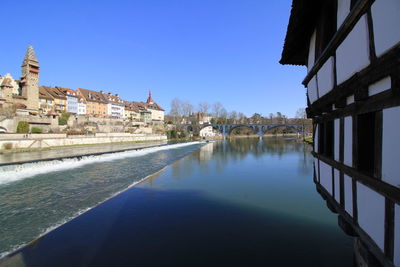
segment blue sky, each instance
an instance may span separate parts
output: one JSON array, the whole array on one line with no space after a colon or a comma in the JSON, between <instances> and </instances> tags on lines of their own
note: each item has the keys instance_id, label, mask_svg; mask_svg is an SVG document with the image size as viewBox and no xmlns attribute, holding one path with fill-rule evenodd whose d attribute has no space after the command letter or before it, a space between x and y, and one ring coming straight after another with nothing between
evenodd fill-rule
<instances>
[{"instance_id":1,"label":"blue sky","mask_svg":"<svg viewBox=\"0 0 400 267\"><path fill-rule=\"evenodd\" d=\"M306 106L305 88L300 84L306 73L305 67L281 66L279 62L290 12L291 0L116 0L112 1L96 0L35 1L17 0L2 0L2 8L7 7L7 12L2 12L2 33L0 74L10 73L15 78L19 78L22 60L29 43L34 46L41 67L40 85L60 86L72 88L83 88L118 93L126 100L144 101L150 88L153 93L154 100L168 111L172 99L176 97L190 102L196 106L200 102L221 102L228 111L236 110L250 116L255 112L265 115L279 111L289 116L294 116L297 109Z\"/></svg>"}]
</instances>

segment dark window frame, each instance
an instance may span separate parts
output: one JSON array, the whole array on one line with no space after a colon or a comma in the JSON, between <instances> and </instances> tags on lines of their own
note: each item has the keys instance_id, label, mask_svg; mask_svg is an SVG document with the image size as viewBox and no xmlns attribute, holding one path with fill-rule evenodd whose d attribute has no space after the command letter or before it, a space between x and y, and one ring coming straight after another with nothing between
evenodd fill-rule
<instances>
[{"instance_id":1,"label":"dark window frame","mask_svg":"<svg viewBox=\"0 0 400 267\"><path fill-rule=\"evenodd\" d=\"M328 120L330 121L326 121L319 124L318 143L318 153L332 159L334 158L334 120Z\"/></svg>"},{"instance_id":2,"label":"dark window frame","mask_svg":"<svg viewBox=\"0 0 400 267\"><path fill-rule=\"evenodd\" d=\"M337 30L337 1L333 0L328 0L322 8L319 18L317 20L315 47L315 63L322 54L325 49L329 43L332 39Z\"/></svg>"}]
</instances>

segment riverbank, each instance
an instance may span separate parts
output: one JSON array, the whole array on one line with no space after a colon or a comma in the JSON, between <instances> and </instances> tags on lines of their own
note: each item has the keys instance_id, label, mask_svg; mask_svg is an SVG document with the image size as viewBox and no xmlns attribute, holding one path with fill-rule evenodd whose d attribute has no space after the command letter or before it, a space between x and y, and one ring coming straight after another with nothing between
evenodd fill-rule
<instances>
[{"instance_id":1,"label":"riverbank","mask_svg":"<svg viewBox=\"0 0 400 267\"><path fill-rule=\"evenodd\" d=\"M10 134L0 135L0 153L6 153L34 151L43 150L51 148L56 148L78 146L125 143L136 143L158 141L166 141L167 137L163 135L129 134L130 133L98 133L98 134L87 136L83 135L75 136L68 136L64 134Z\"/></svg>"}]
</instances>

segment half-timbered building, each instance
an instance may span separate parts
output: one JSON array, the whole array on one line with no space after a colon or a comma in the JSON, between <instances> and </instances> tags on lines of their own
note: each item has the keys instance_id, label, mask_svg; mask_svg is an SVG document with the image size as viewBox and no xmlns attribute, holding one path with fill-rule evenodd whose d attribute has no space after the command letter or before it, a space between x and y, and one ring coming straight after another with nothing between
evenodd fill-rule
<instances>
[{"instance_id":1,"label":"half-timbered building","mask_svg":"<svg viewBox=\"0 0 400 267\"><path fill-rule=\"evenodd\" d=\"M302 85L306 86L308 103L307 114L314 122L314 179L318 191L327 202L328 207L334 212L338 213L338 222L345 232L355 237L355 246L362 252L360 261L368 265L400 266L400 139L400 30L400 0L293 0L291 13L280 64L302 65L307 67L307 73Z\"/></svg>"}]
</instances>

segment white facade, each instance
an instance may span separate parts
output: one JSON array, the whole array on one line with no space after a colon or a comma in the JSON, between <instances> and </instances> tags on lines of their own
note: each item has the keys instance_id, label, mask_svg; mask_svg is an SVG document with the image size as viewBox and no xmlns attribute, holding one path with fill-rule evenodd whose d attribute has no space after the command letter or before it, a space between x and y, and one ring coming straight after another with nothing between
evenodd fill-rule
<instances>
[{"instance_id":1,"label":"white facade","mask_svg":"<svg viewBox=\"0 0 400 267\"><path fill-rule=\"evenodd\" d=\"M381 195L373 190L372 190L361 183L357 182L357 194L358 220L359 224L368 234L372 238L382 251L384 250L384 239L385 217L385 198Z\"/></svg>"},{"instance_id":2,"label":"white facade","mask_svg":"<svg viewBox=\"0 0 400 267\"><path fill-rule=\"evenodd\" d=\"M399 164L400 154L399 130L400 114L400 107L392 107L394 108L384 109L383 112L382 151L382 180L400 189L400 162Z\"/></svg>"},{"instance_id":3,"label":"white facade","mask_svg":"<svg viewBox=\"0 0 400 267\"><path fill-rule=\"evenodd\" d=\"M365 14L360 19L355 26L342 43L341 43L336 51L337 71L337 83L340 84L349 79L352 75L368 66L370 64L369 55L369 48L368 33L367 18Z\"/></svg>"},{"instance_id":4,"label":"white facade","mask_svg":"<svg viewBox=\"0 0 400 267\"><path fill-rule=\"evenodd\" d=\"M318 72L317 76L318 82L319 97L323 96L332 90L334 86L334 71L333 73L334 67L334 61L333 57L330 57L321 68Z\"/></svg>"},{"instance_id":5,"label":"white facade","mask_svg":"<svg viewBox=\"0 0 400 267\"><path fill-rule=\"evenodd\" d=\"M350 10L351 0L338 0L337 10L338 8L337 17L337 28L338 30L350 12Z\"/></svg>"},{"instance_id":6,"label":"white facade","mask_svg":"<svg viewBox=\"0 0 400 267\"><path fill-rule=\"evenodd\" d=\"M377 0L372 4L371 11L373 20L375 48L377 56L381 56L391 48L400 42L400 1L396 0Z\"/></svg>"},{"instance_id":7,"label":"white facade","mask_svg":"<svg viewBox=\"0 0 400 267\"><path fill-rule=\"evenodd\" d=\"M81 100L78 100L78 110L77 114L81 115L85 115L86 113L86 105L83 99L79 99Z\"/></svg>"},{"instance_id":8,"label":"white facade","mask_svg":"<svg viewBox=\"0 0 400 267\"><path fill-rule=\"evenodd\" d=\"M153 109L149 108L146 109L151 112L151 117L152 121L164 121L164 111L160 110Z\"/></svg>"},{"instance_id":9,"label":"white facade","mask_svg":"<svg viewBox=\"0 0 400 267\"><path fill-rule=\"evenodd\" d=\"M68 113L72 113L77 114L78 112L78 98L75 96L66 94L67 102L67 111Z\"/></svg>"},{"instance_id":10,"label":"white facade","mask_svg":"<svg viewBox=\"0 0 400 267\"><path fill-rule=\"evenodd\" d=\"M124 104L108 103L107 106L107 111L109 116L114 118L123 119L125 115L125 108Z\"/></svg>"},{"instance_id":11,"label":"white facade","mask_svg":"<svg viewBox=\"0 0 400 267\"><path fill-rule=\"evenodd\" d=\"M200 137L215 137L219 135L214 131L212 126L207 126L200 130L200 134L199 132Z\"/></svg>"}]
</instances>

